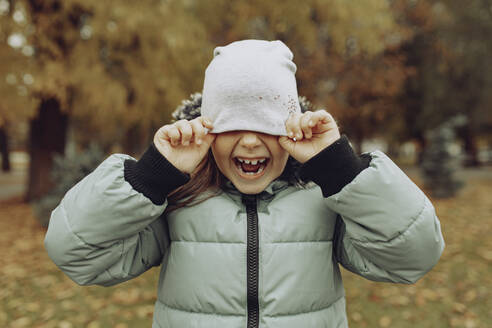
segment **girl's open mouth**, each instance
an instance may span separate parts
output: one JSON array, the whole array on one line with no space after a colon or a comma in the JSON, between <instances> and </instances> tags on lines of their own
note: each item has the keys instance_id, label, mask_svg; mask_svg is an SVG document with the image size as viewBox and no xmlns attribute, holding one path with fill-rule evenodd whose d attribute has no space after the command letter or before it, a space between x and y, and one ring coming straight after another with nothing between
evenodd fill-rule
<instances>
[{"instance_id":1,"label":"girl's open mouth","mask_svg":"<svg viewBox=\"0 0 492 328\"><path fill-rule=\"evenodd\" d=\"M263 175L265 171L264 171L270 159L265 157L261 158L255 158L253 159L249 158L245 158L235 157L234 159L235 165L240 175L241 176L248 179L257 178Z\"/></svg>"}]
</instances>

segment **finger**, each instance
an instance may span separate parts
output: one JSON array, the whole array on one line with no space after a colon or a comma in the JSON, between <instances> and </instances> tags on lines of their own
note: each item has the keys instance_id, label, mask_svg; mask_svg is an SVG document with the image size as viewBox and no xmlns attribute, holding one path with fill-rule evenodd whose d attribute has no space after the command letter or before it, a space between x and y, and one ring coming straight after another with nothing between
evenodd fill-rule
<instances>
[{"instance_id":1,"label":"finger","mask_svg":"<svg viewBox=\"0 0 492 328\"><path fill-rule=\"evenodd\" d=\"M303 114L300 120L300 126L303 132L304 136L304 138L309 139L312 137L312 127L315 125L311 123L314 123L311 118L313 114L312 112L307 112Z\"/></svg>"},{"instance_id":2,"label":"finger","mask_svg":"<svg viewBox=\"0 0 492 328\"><path fill-rule=\"evenodd\" d=\"M290 114L292 115L289 115L285 123L285 127L286 129L287 135L289 138L293 138L294 136L294 132L292 131L293 123L294 114Z\"/></svg>"},{"instance_id":3,"label":"finger","mask_svg":"<svg viewBox=\"0 0 492 328\"><path fill-rule=\"evenodd\" d=\"M335 121L331 115L327 112L323 110L322 110L315 112L312 119L313 120L315 124L312 129L314 134L315 133L322 133L328 130L337 128Z\"/></svg>"},{"instance_id":4,"label":"finger","mask_svg":"<svg viewBox=\"0 0 492 328\"><path fill-rule=\"evenodd\" d=\"M168 134L168 125L164 125L159 129L155 135L155 138L162 139L168 141L170 141L170 138Z\"/></svg>"},{"instance_id":5,"label":"finger","mask_svg":"<svg viewBox=\"0 0 492 328\"><path fill-rule=\"evenodd\" d=\"M206 129L203 125L201 120L197 119L195 119L191 121L190 122L193 132L194 138L194 142L198 145L202 144L203 139L207 133Z\"/></svg>"},{"instance_id":6,"label":"finger","mask_svg":"<svg viewBox=\"0 0 492 328\"><path fill-rule=\"evenodd\" d=\"M303 135L299 122L300 120L301 114L297 113L292 113L294 114L291 114L286 122L286 127L287 133L290 138L296 138L297 140L301 140Z\"/></svg>"},{"instance_id":7,"label":"finger","mask_svg":"<svg viewBox=\"0 0 492 328\"><path fill-rule=\"evenodd\" d=\"M179 130L181 135L181 144L185 146L189 145L193 135L193 131L189 121L185 120L180 120L175 124Z\"/></svg>"},{"instance_id":8,"label":"finger","mask_svg":"<svg viewBox=\"0 0 492 328\"><path fill-rule=\"evenodd\" d=\"M332 128L338 128L337 122L331 114L327 112L326 115L326 116L323 120L323 122L327 123Z\"/></svg>"},{"instance_id":9,"label":"finger","mask_svg":"<svg viewBox=\"0 0 492 328\"><path fill-rule=\"evenodd\" d=\"M278 139L278 141L281 147L285 149L287 152L291 153L293 146L294 143L295 145L295 142L289 138L285 136L280 136Z\"/></svg>"},{"instance_id":10,"label":"finger","mask_svg":"<svg viewBox=\"0 0 492 328\"><path fill-rule=\"evenodd\" d=\"M172 146L176 146L179 145L181 137L181 135L176 125L174 124L170 125L169 125L167 129L167 133L168 135Z\"/></svg>"},{"instance_id":11,"label":"finger","mask_svg":"<svg viewBox=\"0 0 492 328\"><path fill-rule=\"evenodd\" d=\"M313 119L316 121L316 124L320 122L325 123L335 122L331 114L326 111L327 110L322 109L315 112L314 115Z\"/></svg>"},{"instance_id":12,"label":"finger","mask_svg":"<svg viewBox=\"0 0 492 328\"><path fill-rule=\"evenodd\" d=\"M205 127L210 130L214 129L213 128L213 125L211 120L209 118L201 116L200 118L199 116L200 121L203 125Z\"/></svg>"}]
</instances>

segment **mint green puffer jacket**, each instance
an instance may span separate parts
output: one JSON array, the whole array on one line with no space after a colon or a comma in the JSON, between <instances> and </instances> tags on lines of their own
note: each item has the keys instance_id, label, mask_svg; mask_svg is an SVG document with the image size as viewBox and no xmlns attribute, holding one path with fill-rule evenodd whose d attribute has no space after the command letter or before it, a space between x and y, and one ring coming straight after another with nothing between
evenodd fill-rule
<instances>
[{"instance_id":1,"label":"mint green puffer jacket","mask_svg":"<svg viewBox=\"0 0 492 328\"><path fill-rule=\"evenodd\" d=\"M344 292L338 264L370 280L401 283L414 283L436 264L444 248L444 242L433 206L421 190L381 151L371 152L371 163L337 193L324 198L319 185L302 190L279 180L272 182L262 194L244 197L232 187L197 205L176 210L166 217L162 215L168 203L155 204L126 181L124 175L124 160L134 160L129 155L112 154L93 172L72 188L53 212L45 242L50 257L75 282L82 285L96 284L110 286L133 278L154 266L162 265L154 314L153 328L217 327L250 328L347 327Z\"/></svg>"}]
</instances>

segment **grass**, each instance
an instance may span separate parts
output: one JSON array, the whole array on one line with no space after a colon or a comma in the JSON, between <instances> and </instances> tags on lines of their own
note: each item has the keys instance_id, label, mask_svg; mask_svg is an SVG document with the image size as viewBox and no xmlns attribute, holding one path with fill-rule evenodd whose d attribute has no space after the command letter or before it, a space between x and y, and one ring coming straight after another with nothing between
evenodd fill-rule
<instances>
[{"instance_id":1,"label":"grass","mask_svg":"<svg viewBox=\"0 0 492 328\"><path fill-rule=\"evenodd\" d=\"M434 200L446 243L446 249L438 265L415 285L400 285L370 282L343 270L347 299L347 310L350 327L459 327L472 328L487 327L492 321L492 242L491 233L492 203L489 198L492 193L492 177L470 179L457 197L445 200ZM61 328L80 327L96 328L101 327L150 327L157 286L158 269L151 270L138 278L115 287L80 287L68 279L49 259L42 245L45 232L34 219L29 205L14 200L0 203L0 248L2 252L0 259L0 327L57 327Z\"/></svg>"}]
</instances>

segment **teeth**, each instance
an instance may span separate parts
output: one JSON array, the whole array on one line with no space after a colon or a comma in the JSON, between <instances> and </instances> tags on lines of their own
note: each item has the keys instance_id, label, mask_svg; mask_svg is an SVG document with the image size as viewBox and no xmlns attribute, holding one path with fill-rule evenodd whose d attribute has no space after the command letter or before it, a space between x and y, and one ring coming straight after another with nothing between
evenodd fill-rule
<instances>
[{"instance_id":1,"label":"teeth","mask_svg":"<svg viewBox=\"0 0 492 328\"><path fill-rule=\"evenodd\" d=\"M260 164L265 162L266 160L266 158L261 159L257 160L254 160L242 159L238 157L237 156L237 160L242 163L250 164L255 165L259 163L260 163Z\"/></svg>"},{"instance_id":2,"label":"teeth","mask_svg":"<svg viewBox=\"0 0 492 328\"><path fill-rule=\"evenodd\" d=\"M255 175L259 174L263 171L265 167L264 166L260 166L258 170L255 172L247 172L243 171L241 166L239 163L237 166L238 170L239 170L245 174L248 175Z\"/></svg>"}]
</instances>

